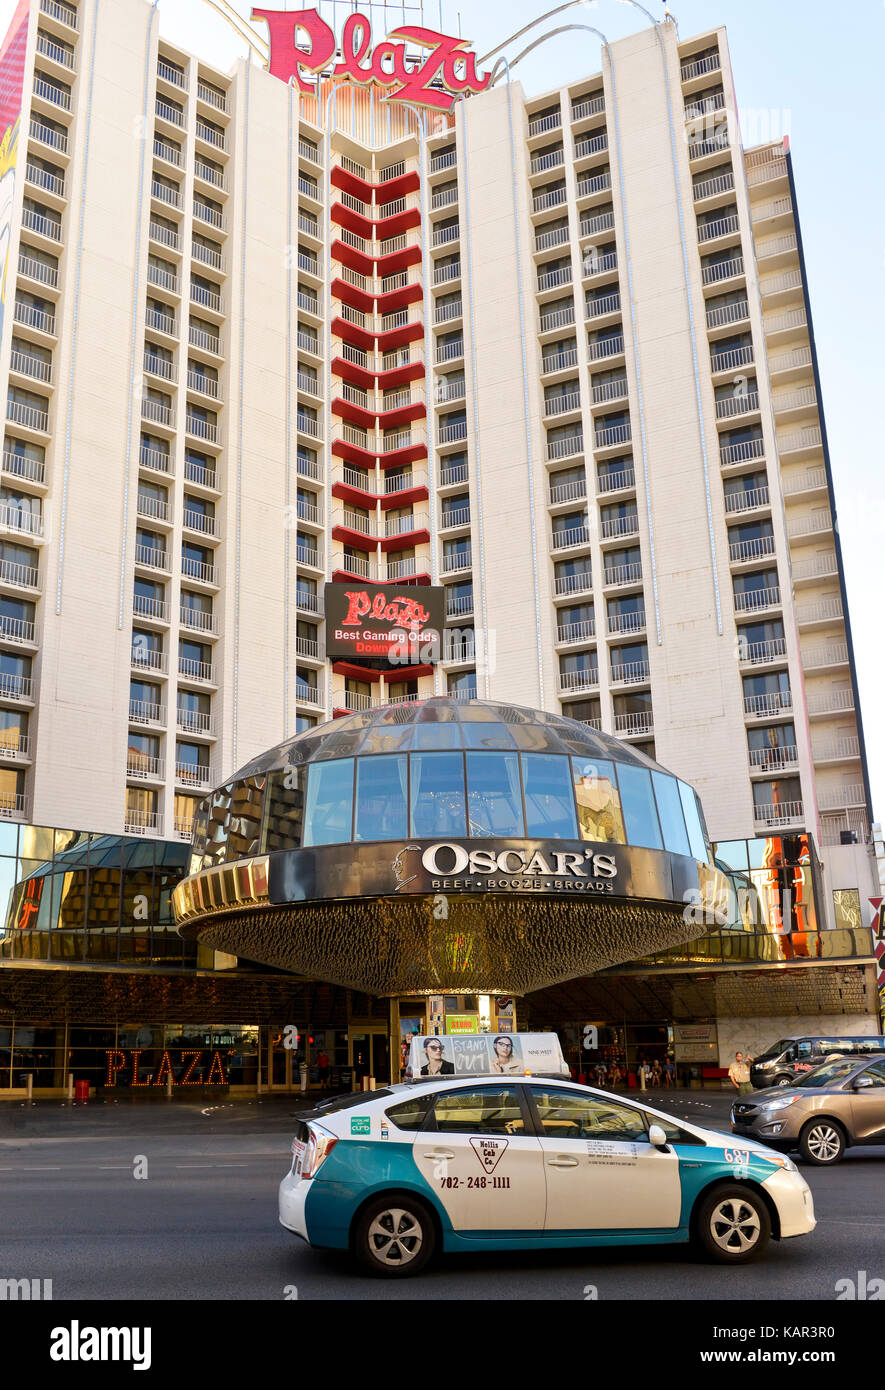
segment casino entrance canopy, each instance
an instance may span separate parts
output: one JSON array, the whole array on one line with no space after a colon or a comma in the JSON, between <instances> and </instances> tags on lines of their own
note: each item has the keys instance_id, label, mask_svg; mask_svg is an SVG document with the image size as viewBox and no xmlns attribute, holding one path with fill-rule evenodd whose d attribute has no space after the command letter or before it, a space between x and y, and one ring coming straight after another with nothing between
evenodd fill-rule
<instances>
[{"instance_id":1,"label":"casino entrance canopy","mask_svg":"<svg viewBox=\"0 0 885 1390\"><path fill-rule=\"evenodd\" d=\"M443 698L384 707L328 723L284 742L247 765L201 805L197 813L190 876L176 888L174 903L180 931L206 945L316 979L379 995L444 991L522 994L696 938L701 911L709 922L725 920L726 879L714 865L695 791L629 745L562 716L510 705Z\"/></svg>"}]
</instances>

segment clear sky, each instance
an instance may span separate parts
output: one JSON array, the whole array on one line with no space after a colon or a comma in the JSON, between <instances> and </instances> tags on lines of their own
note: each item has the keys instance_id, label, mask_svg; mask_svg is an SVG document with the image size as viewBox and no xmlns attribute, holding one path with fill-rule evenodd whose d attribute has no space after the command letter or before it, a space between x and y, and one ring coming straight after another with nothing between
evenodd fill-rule
<instances>
[{"instance_id":1,"label":"clear sky","mask_svg":"<svg viewBox=\"0 0 885 1390\"><path fill-rule=\"evenodd\" d=\"M885 181L882 176L883 121L881 72L885 58L885 4L880 0L853 0L838 7L819 0L671 0L682 39L720 25L727 26L745 143L750 144L785 134L790 136L832 460L876 816L885 817L885 721L879 718L878 701L885 687L883 640L885 593L885 478L882 444L874 427L874 405L885 391L883 338L876 326L885 320ZM545 11L545 0L425 0L425 23L470 37L480 56ZM224 69L246 49L203 0L159 0L161 30L171 41ZM530 95L574 80L600 69L599 40L571 32L553 40L519 67L521 79ZM637 9L618 0L586 0L556 23L586 23L615 39L648 23ZM312 0L257 0L266 8L308 8ZM0 32L4 32L15 7L15 0L0 0ZM402 7L391 4L389 29L403 19ZM244 18L251 13L250 0L230 0ZM663 16L662 0L645 0L648 11ZM341 21L352 6L344 0L336 6Z\"/></svg>"}]
</instances>

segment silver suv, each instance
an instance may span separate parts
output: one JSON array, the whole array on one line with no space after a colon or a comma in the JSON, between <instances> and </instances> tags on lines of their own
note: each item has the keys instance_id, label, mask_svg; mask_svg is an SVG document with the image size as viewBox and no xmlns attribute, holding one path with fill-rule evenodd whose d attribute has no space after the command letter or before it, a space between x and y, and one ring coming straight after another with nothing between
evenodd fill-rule
<instances>
[{"instance_id":1,"label":"silver suv","mask_svg":"<svg viewBox=\"0 0 885 1390\"><path fill-rule=\"evenodd\" d=\"M865 1144L885 1144L885 1060L859 1061L855 1058L838 1058L816 1068L791 1086L768 1089L740 1096L733 1104L731 1114L732 1130L735 1134L750 1137L776 1148L798 1148L804 1159L820 1165L838 1163L847 1147Z\"/></svg>"}]
</instances>

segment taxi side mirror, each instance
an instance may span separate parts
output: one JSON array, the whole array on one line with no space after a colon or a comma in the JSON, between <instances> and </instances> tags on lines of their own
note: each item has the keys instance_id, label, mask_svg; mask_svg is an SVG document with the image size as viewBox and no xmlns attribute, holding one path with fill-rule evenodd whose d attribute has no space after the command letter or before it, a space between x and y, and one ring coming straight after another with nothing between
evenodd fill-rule
<instances>
[{"instance_id":1,"label":"taxi side mirror","mask_svg":"<svg viewBox=\"0 0 885 1390\"><path fill-rule=\"evenodd\" d=\"M873 1080L870 1076L862 1075L854 1081L852 1089L856 1091L862 1089L871 1088L874 1084Z\"/></svg>"},{"instance_id":2,"label":"taxi side mirror","mask_svg":"<svg viewBox=\"0 0 885 1390\"><path fill-rule=\"evenodd\" d=\"M669 1151L667 1138L665 1130L658 1124L652 1123L648 1132L648 1138L651 1145L656 1148L663 1151Z\"/></svg>"}]
</instances>

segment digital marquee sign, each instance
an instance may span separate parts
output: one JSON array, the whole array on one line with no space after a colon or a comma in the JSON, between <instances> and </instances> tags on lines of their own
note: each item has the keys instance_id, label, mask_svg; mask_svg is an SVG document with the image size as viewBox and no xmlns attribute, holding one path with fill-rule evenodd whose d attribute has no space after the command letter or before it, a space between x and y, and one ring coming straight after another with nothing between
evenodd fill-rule
<instances>
[{"instance_id":1,"label":"digital marquee sign","mask_svg":"<svg viewBox=\"0 0 885 1390\"><path fill-rule=\"evenodd\" d=\"M428 587L385 585L361 586L357 583L330 583L325 586L326 646L329 658L382 658L401 665L431 664L440 660L445 608L445 596L443 587Z\"/></svg>"},{"instance_id":2,"label":"digital marquee sign","mask_svg":"<svg viewBox=\"0 0 885 1390\"><path fill-rule=\"evenodd\" d=\"M400 26L374 47L370 19L365 15L352 13L344 24L339 45L332 27L323 20L317 10L277 10L253 8L251 18L267 22L270 42L270 73L286 83L293 79L301 93L314 93L315 87L304 76L325 73L334 78L347 78L359 85L385 88L388 98L450 113L461 93L477 94L489 88L491 74L477 75L475 55L468 50L467 41L421 26ZM416 62L407 53L407 45L427 51L426 56ZM308 36L309 48L298 43L299 30Z\"/></svg>"}]
</instances>

